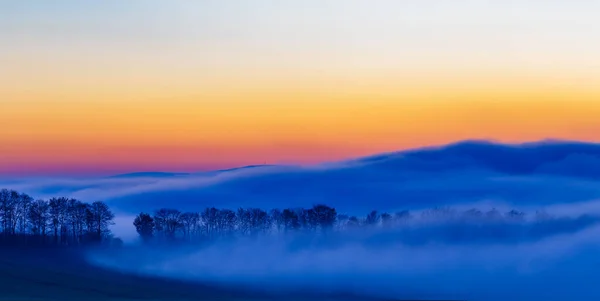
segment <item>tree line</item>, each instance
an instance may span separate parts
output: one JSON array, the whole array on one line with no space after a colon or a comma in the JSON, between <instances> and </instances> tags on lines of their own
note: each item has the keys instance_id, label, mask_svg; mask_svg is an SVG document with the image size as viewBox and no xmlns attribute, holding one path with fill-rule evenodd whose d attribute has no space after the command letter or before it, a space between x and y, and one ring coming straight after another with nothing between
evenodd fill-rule
<instances>
[{"instance_id":1,"label":"tree line","mask_svg":"<svg viewBox=\"0 0 600 301\"><path fill-rule=\"evenodd\" d=\"M207 208L200 212L182 212L178 210L165 208L155 211L153 215L146 213L140 213L135 219L133 223L140 237L145 241L153 239L173 239L180 238L189 240L196 239L213 239L221 237L242 236L255 236L275 231L284 232L303 229L320 230L327 231L334 226L337 214L335 209L324 205L317 205L310 209L304 210L286 209L282 211L275 208L269 212L258 208L240 208L236 211L228 209Z\"/></svg>"},{"instance_id":2,"label":"tree line","mask_svg":"<svg viewBox=\"0 0 600 301\"><path fill-rule=\"evenodd\" d=\"M344 214L339 214L335 208L320 204L309 208L303 208L275 209L268 211L258 208L240 208L235 211L230 209L207 208L199 212L182 212L176 209L165 208L157 210L152 214L143 212L137 215L133 223L141 239L146 242L153 241L175 240L192 241L207 241L220 238L235 237L251 237L265 234L298 232L319 234L364 228L395 228L407 225L411 222L418 221L429 223L448 221L489 222L489 221L520 222L525 221L525 212L514 210L503 213L495 208L486 212L476 209L459 211L446 207L439 207L414 213L407 210L394 213L372 211L364 217L352 216ZM551 217L541 211L535 213L535 219L539 220Z\"/></svg>"},{"instance_id":3,"label":"tree line","mask_svg":"<svg viewBox=\"0 0 600 301\"><path fill-rule=\"evenodd\" d=\"M307 208L296 208L265 210L258 208L220 209L213 207L207 208L199 212L182 212L176 209L163 208L150 213L141 213L135 217L133 224L142 241L179 241L200 242L233 237L255 237L260 235L294 233L322 234L360 229L400 229L414 222L422 222L433 224L446 221L518 223L526 220L526 213L514 209L504 213L494 209L485 212L475 209L459 211L446 207L437 207L432 209L416 212L406 210L392 213L373 211L362 217L339 214L335 208L320 204ZM3 188L0 192L0 245L83 246L93 244L122 244L118 238L114 238L109 227L114 224L114 214L106 203L100 201L86 203L73 198L57 197L46 200L37 200L26 194ZM582 217L574 220L555 219L561 223L553 223L550 228L543 228L539 231L556 231L560 228L575 229L597 221L597 218ZM551 221L552 217L541 211L534 214L534 221ZM487 231L481 235L489 235Z\"/></svg>"},{"instance_id":4,"label":"tree line","mask_svg":"<svg viewBox=\"0 0 600 301\"><path fill-rule=\"evenodd\" d=\"M100 201L89 203L85 203L73 198L59 197L44 200L40 199L36 200L29 195L12 190L2 189L0 193L0 245L33 245L56 246L78 246L111 242L112 243L119 243L118 239L114 238L109 228L113 223L114 215L106 203Z\"/></svg>"}]
</instances>

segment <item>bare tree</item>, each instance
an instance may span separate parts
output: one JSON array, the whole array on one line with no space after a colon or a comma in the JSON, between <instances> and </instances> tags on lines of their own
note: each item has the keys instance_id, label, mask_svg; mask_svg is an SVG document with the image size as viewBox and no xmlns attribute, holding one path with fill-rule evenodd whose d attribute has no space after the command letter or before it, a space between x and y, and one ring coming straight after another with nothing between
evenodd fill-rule
<instances>
[{"instance_id":1,"label":"bare tree","mask_svg":"<svg viewBox=\"0 0 600 301\"><path fill-rule=\"evenodd\" d=\"M219 232L221 236L231 236L234 232L236 228L236 223L237 219L236 214L231 210L227 209L223 209L218 212L218 226Z\"/></svg>"},{"instance_id":2,"label":"bare tree","mask_svg":"<svg viewBox=\"0 0 600 301\"><path fill-rule=\"evenodd\" d=\"M386 227L387 228L391 227L393 223L393 218L391 214L387 213L382 213L381 216L381 220L382 226Z\"/></svg>"},{"instance_id":3,"label":"bare tree","mask_svg":"<svg viewBox=\"0 0 600 301\"><path fill-rule=\"evenodd\" d=\"M277 232L278 233L279 233L283 230L284 226L284 221L282 212L278 209L272 209L270 212L271 219L274 227Z\"/></svg>"},{"instance_id":4,"label":"bare tree","mask_svg":"<svg viewBox=\"0 0 600 301\"><path fill-rule=\"evenodd\" d=\"M400 211L394 214L394 224L397 226L406 226L408 223L412 218L410 211L406 210L402 210L404 211Z\"/></svg>"},{"instance_id":5,"label":"bare tree","mask_svg":"<svg viewBox=\"0 0 600 301\"><path fill-rule=\"evenodd\" d=\"M157 211L154 216L155 225L157 230L162 232L165 237L169 239L175 238L177 230L178 230L182 227L181 216L181 211L174 209L168 209L164 208Z\"/></svg>"},{"instance_id":6,"label":"bare tree","mask_svg":"<svg viewBox=\"0 0 600 301\"><path fill-rule=\"evenodd\" d=\"M211 239L217 236L217 222L219 210L213 207L211 208L207 208L201 213L201 217L204 223L204 225L203 223L205 233L207 238Z\"/></svg>"},{"instance_id":7,"label":"bare tree","mask_svg":"<svg viewBox=\"0 0 600 301\"><path fill-rule=\"evenodd\" d=\"M337 216L337 220L336 225L337 225L336 230L341 231L346 229L349 218L350 217L346 214L341 214Z\"/></svg>"},{"instance_id":8,"label":"bare tree","mask_svg":"<svg viewBox=\"0 0 600 301\"><path fill-rule=\"evenodd\" d=\"M243 208L238 208L236 215L237 223L237 227L239 234L243 236L248 235L250 234L251 230L251 213L250 211Z\"/></svg>"},{"instance_id":9,"label":"bare tree","mask_svg":"<svg viewBox=\"0 0 600 301\"><path fill-rule=\"evenodd\" d=\"M366 224L372 226L377 225L379 222L381 217L380 216L377 211L373 210L367 215L366 220Z\"/></svg>"},{"instance_id":10,"label":"bare tree","mask_svg":"<svg viewBox=\"0 0 600 301\"><path fill-rule=\"evenodd\" d=\"M249 209L251 219L250 226L251 231L251 235L256 235L268 232L271 227L270 218L266 211L258 208Z\"/></svg>"},{"instance_id":11,"label":"bare tree","mask_svg":"<svg viewBox=\"0 0 600 301\"><path fill-rule=\"evenodd\" d=\"M321 230L326 231L332 229L336 221L337 215L336 209L325 205L320 204L316 205L310 210L311 218Z\"/></svg>"},{"instance_id":12,"label":"bare tree","mask_svg":"<svg viewBox=\"0 0 600 301\"><path fill-rule=\"evenodd\" d=\"M197 213L187 212L182 214L180 218L181 222L181 227L183 231L183 234L184 238L189 239L191 238L193 229L199 218Z\"/></svg>"},{"instance_id":13,"label":"bare tree","mask_svg":"<svg viewBox=\"0 0 600 301\"><path fill-rule=\"evenodd\" d=\"M35 235L40 235L43 237L45 237L47 233L47 228L50 219L49 208L48 202L42 200L38 200L33 202L29 209L28 218L32 233Z\"/></svg>"},{"instance_id":14,"label":"bare tree","mask_svg":"<svg viewBox=\"0 0 600 301\"><path fill-rule=\"evenodd\" d=\"M359 219L355 216L350 216L347 223L347 227L350 229L355 229L359 227L360 227L360 223Z\"/></svg>"},{"instance_id":15,"label":"bare tree","mask_svg":"<svg viewBox=\"0 0 600 301\"><path fill-rule=\"evenodd\" d=\"M53 198L49 200L50 223L53 233L55 243L59 243L59 237L64 235L66 231L67 211L67 205L68 199L63 197L58 198ZM63 241L61 238L61 244Z\"/></svg>"},{"instance_id":16,"label":"bare tree","mask_svg":"<svg viewBox=\"0 0 600 301\"><path fill-rule=\"evenodd\" d=\"M0 193L0 225L5 243L12 244L49 243L63 245L81 244L83 236L90 235L100 241L104 238L111 237L109 226L113 224L114 215L110 210L107 205L101 202L97 202L90 204L83 203L79 200L63 197L52 198L48 201L42 200L35 200L29 195L12 190L2 189ZM52 236L52 240L46 240L47 236Z\"/></svg>"},{"instance_id":17,"label":"bare tree","mask_svg":"<svg viewBox=\"0 0 600 301\"><path fill-rule=\"evenodd\" d=\"M26 194L20 193L15 208L15 217L13 226L13 230L17 229L18 233L25 234L28 232L27 221L27 215L30 207L33 201L33 198Z\"/></svg>"},{"instance_id":18,"label":"bare tree","mask_svg":"<svg viewBox=\"0 0 600 301\"><path fill-rule=\"evenodd\" d=\"M109 226L114 224L113 219L114 219L114 215L109 208L105 202L97 201L90 204L88 208L88 216L90 228L89 227L90 234L92 234L93 239L100 241L110 233Z\"/></svg>"},{"instance_id":19,"label":"bare tree","mask_svg":"<svg viewBox=\"0 0 600 301\"><path fill-rule=\"evenodd\" d=\"M16 221L16 209L19 198L20 197L18 192L12 190L2 189L0 192L0 217L2 225L2 231L6 237L7 236L14 235L16 231L15 227Z\"/></svg>"},{"instance_id":20,"label":"bare tree","mask_svg":"<svg viewBox=\"0 0 600 301\"><path fill-rule=\"evenodd\" d=\"M284 229L287 233L289 231L298 230L299 229L301 225L300 226L299 218L296 211L294 210L289 209L285 209L282 213L282 217L283 221Z\"/></svg>"}]
</instances>

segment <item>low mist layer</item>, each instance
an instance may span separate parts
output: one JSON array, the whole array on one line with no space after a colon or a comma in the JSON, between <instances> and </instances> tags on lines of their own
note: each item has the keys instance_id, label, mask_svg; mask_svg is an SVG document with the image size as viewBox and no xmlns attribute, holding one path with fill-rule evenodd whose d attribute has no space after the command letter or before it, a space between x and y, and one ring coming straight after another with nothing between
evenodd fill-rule
<instances>
[{"instance_id":1,"label":"low mist layer","mask_svg":"<svg viewBox=\"0 0 600 301\"><path fill-rule=\"evenodd\" d=\"M483 300L600 300L600 290L595 287L596 268L600 262L600 229L598 223L600 212L600 144L568 142L551 142L517 145L504 145L485 142L465 142L437 148L414 150L309 167L291 166L258 166L229 170L188 174L172 173L138 173L105 178L71 179L15 179L1 181L0 185L30 193L34 198L62 195L90 202L102 200L114 208L116 224L112 231L130 244L116 253L89 253L89 260L96 264L124 271L250 287L261 290L282 290L347 291L389 298L423 298ZM417 214L438 206L447 206L463 213L475 207L485 212L494 208L505 214L514 209L527 213L524 221L516 222L426 220L391 229L357 229L314 236L303 233L267 235L183 246L135 246L137 233L132 224L134 216L142 211L151 213L158 208L175 208L184 211L197 212L207 207L236 209L240 207L262 209L309 207L317 203L334 206L339 214L363 216L374 209L391 213L408 210ZM536 212L546 212L551 218L541 220Z\"/></svg>"},{"instance_id":2,"label":"low mist layer","mask_svg":"<svg viewBox=\"0 0 600 301\"><path fill-rule=\"evenodd\" d=\"M35 197L53 197L59 195L90 201L106 201L118 213L129 215L157 208L170 206L185 210L194 210L210 206L235 208L251 206L265 208L308 206L318 203L329 204L348 214L356 214L374 209L390 211L438 206L446 206L459 203L488 201L508 203L513 206L546 205L588 201L600 198L600 186L596 184L600 176L600 144L565 142L552 142L518 145L507 145L482 142L464 142L437 148L413 150L315 166L254 166L228 170L187 174L175 173L136 173L112 177L75 179L59 178L15 179L0 181L0 186L26 192Z\"/></svg>"},{"instance_id":3,"label":"low mist layer","mask_svg":"<svg viewBox=\"0 0 600 301\"><path fill-rule=\"evenodd\" d=\"M426 213L408 223L390 228L368 227L316 234L302 232L267 235L251 238L226 239L194 246L188 245L176 247L163 245L129 247L112 254L92 253L88 257L92 263L124 271L201 281L233 286L243 286L263 291L288 292L304 291L357 293L376 297L391 298L493 300L574 300L594 300L600 297L600 291L594 286L595 266L600 263L600 226L598 217L585 215L576 217L550 217L540 211L527 220L452 219L426 218Z\"/></svg>"}]
</instances>

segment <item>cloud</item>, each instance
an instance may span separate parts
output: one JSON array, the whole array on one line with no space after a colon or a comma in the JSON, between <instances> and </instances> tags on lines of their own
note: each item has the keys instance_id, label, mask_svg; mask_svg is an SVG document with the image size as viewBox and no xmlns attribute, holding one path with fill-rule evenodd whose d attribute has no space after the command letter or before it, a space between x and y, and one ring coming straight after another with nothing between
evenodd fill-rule
<instances>
[{"instance_id":1,"label":"cloud","mask_svg":"<svg viewBox=\"0 0 600 301\"><path fill-rule=\"evenodd\" d=\"M542 207L552 210L577 214L600 211L600 188L597 177L600 148L598 144L552 141L525 144L509 145L488 142L468 141L445 146L405 151L312 166L257 166L219 171L187 174L153 173L136 173L114 177L73 179L63 178L29 178L0 181L0 186L26 192L37 198L60 196L74 197L86 201L105 200L122 219L118 229L121 235L132 236L129 219L141 211L152 211L163 206L182 210L197 211L210 206L234 208L239 207L254 207L273 208L309 206L320 202L336 207L342 213L361 215L373 209L392 212L407 209L416 210L438 206L452 205L464 208L471 206L509 208L533 211Z\"/></svg>"},{"instance_id":2,"label":"cloud","mask_svg":"<svg viewBox=\"0 0 600 301\"><path fill-rule=\"evenodd\" d=\"M124 206L153 208L164 206L167 199L169 203L176 202L182 207L191 209L207 206L233 207L244 206L276 207L295 206L309 206L315 203L327 203L350 213L361 212L372 209L389 210L424 207L454 203L477 202L485 200L511 203L517 205L545 205L593 200L600 198L600 191L593 168L584 168L580 166L594 166L600 157L600 147L594 144L564 143L544 143L512 146L487 143L466 142L435 149L425 149L378 156L308 168L304 167L290 167L283 170L272 168L269 172L255 173L222 178L204 186L198 181L184 189L157 189L115 198L115 202Z\"/></svg>"},{"instance_id":3,"label":"cloud","mask_svg":"<svg viewBox=\"0 0 600 301\"><path fill-rule=\"evenodd\" d=\"M485 210L495 207L504 212L514 208L526 211L532 217L536 210L543 210L556 217L553 222L537 226L491 225L421 225L401 233L358 233L333 239L330 244L309 243L300 239L265 238L258 241L224 242L202 249L191 249L166 252L162 250L141 250L110 255L91 254L90 260L109 267L158 275L263 287L265 283L283 289L311 288L317 290L357 288L357 292L399 298L451 298L475 300L532 300L600 299L600 294L592 280L597 278L597 272L590 268L599 264L598 221L600 214L600 144L553 141L514 145L468 141L446 146L393 153L313 166L263 166L194 174L134 174L105 178L72 179L56 178L19 179L0 182L0 186L17 189L40 198L60 195L75 197L86 201L105 200L118 215L115 231L119 236L136 237L131 222L134 214L163 207L185 210L200 210L208 206L225 207L296 207L324 203L334 206L342 213L361 215L372 209L391 212L406 209L414 212L436 206L450 206L460 211L475 207Z\"/></svg>"},{"instance_id":4,"label":"cloud","mask_svg":"<svg viewBox=\"0 0 600 301\"><path fill-rule=\"evenodd\" d=\"M42 198L59 195L75 197L86 201L105 200L116 210L129 214L153 210L160 207L175 207L184 210L198 210L207 206L228 207L250 206L267 207L284 207L309 206L315 203L327 203L346 213L356 214L373 209L390 211L423 208L441 205L488 202L516 206L545 206L569 203L581 203L600 199L600 187L597 183L600 169L600 144L552 141L514 145L507 145L488 142L468 141L441 147L413 150L313 166L262 166L196 174L163 174L147 173L124 175L118 177L79 179L23 179L0 185L20 190Z\"/></svg>"},{"instance_id":5,"label":"cloud","mask_svg":"<svg viewBox=\"0 0 600 301\"><path fill-rule=\"evenodd\" d=\"M597 239L600 229L596 223L573 231L552 234L543 238L513 243L500 239L477 243L466 241L435 241L419 245L408 244L395 233L383 233L388 242L384 244L373 243L371 234L352 233L319 241L305 240L301 237L265 237L254 240L220 242L201 248L178 249L134 248L108 254L90 253L88 259L93 263L118 270L207 282L233 286L247 286L262 290L282 292L299 290L321 292L347 292L389 298L484 300L596 300L600 294L592 280L598 275L591 267L600 263L597 253L600 249ZM420 236L431 237L431 232L419 232Z\"/></svg>"}]
</instances>

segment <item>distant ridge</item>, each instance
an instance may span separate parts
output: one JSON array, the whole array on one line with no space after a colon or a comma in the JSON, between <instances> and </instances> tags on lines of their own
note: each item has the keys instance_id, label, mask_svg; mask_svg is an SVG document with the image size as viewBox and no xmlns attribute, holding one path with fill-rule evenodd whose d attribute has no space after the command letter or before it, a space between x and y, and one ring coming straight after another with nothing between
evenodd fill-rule
<instances>
[{"instance_id":1,"label":"distant ridge","mask_svg":"<svg viewBox=\"0 0 600 301\"><path fill-rule=\"evenodd\" d=\"M239 167L224 169L213 171L216 172L227 172L240 170L257 168L262 167L274 167L278 165L258 164L260 165L250 165Z\"/></svg>"},{"instance_id":2,"label":"distant ridge","mask_svg":"<svg viewBox=\"0 0 600 301\"><path fill-rule=\"evenodd\" d=\"M278 208L284 201L287 206L310 206L316 202L323 202L347 210L371 210L375 207L385 210L402 210L408 207L443 206L454 203L477 202L498 202L525 205L570 203L600 199L600 143L548 140L518 144L470 140L439 146L407 150L367 157L327 163L318 166L268 165L254 165L204 172L191 173L187 176L173 176L183 174L154 172L126 174L124 183L103 182L93 185L98 192L108 194L101 199L109 200L124 210L138 211L171 206L174 200L178 200L178 207L195 210L200 206L225 206L233 208L248 206ZM90 184L79 188L83 194L100 199L100 194L86 190ZM145 181L143 176L149 177L150 181ZM55 191L67 191L59 187ZM141 181L134 181L137 175Z\"/></svg>"},{"instance_id":3,"label":"distant ridge","mask_svg":"<svg viewBox=\"0 0 600 301\"><path fill-rule=\"evenodd\" d=\"M426 171L437 171L470 168L482 168L510 174L524 174L535 173L572 175L576 174L595 177L600 177L600 144L596 143L553 139L521 143L502 143L489 140L466 140L439 146L432 146L379 154L341 161L337 163L349 163L368 164L375 168L379 167L401 171L415 170ZM189 173L149 172L139 172L116 175L111 178L145 177L164 178L171 177L197 175L216 175L221 173L268 167L276 167L280 165L258 164L203 172ZM582 156L593 158L597 160L590 161Z\"/></svg>"},{"instance_id":4,"label":"distant ridge","mask_svg":"<svg viewBox=\"0 0 600 301\"><path fill-rule=\"evenodd\" d=\"M553 140L511 144L477 140L469 140L436 147L429 147L369 156L349 161L351 163L365 164L373 168L399 171L440 172L474 170L487 170L505 174L518 175L537 174L600 178L600 144L584 142Z\"/></svg>"},{"instance_id":5,"label":"distant ridge","mask_svg":"<svg viewBox=\"0 0 600 301\"><path fill-rule=\"evenodd\" d=\"M140 177L169 177L184 176L191 175L188 173L179 173L159 172L135 172L131 173L121 174L110 176L110 178L121 178Z\"/></svg>"},{"instance_id":6,"label":"distant ridge","mask_svg":"<svg viewBox=\"0 0 600 301\"><path fill-rule=\"evenodd\" d=\"M121 174L110 176L110 178L123 178L144 177L163 178L185 176L198 175L202 175L219 174L219 173L236 171L264 167L274 167L278 165L249 165L247 166L237 167L225 169L215 170L203 172L187 173L158 172L137 172Z\"/></svg>"},{"instance_id":7,"label":"distant ridge","mask_svg":"<svg viewBox=\"0 0 600 301\"><path fill-rule=\"evenodd\" d=\"M518 143L504 143L493 140L477 139L473 139L471 140L465 140L439 145L428 146L416 148L411 148L403 150L386 152L360 157L353 160L366 160L382 158L397 155L409 154L413 153L433 151L441 151L447 149L462 149L470 147L478 148L479 147L490 147L521 148L541 147L545 146L568 145L568 146L579 145L597 146L600 147L600 144L591 142L555 139L548 139Z\"/></svg>"}]
</instances>

